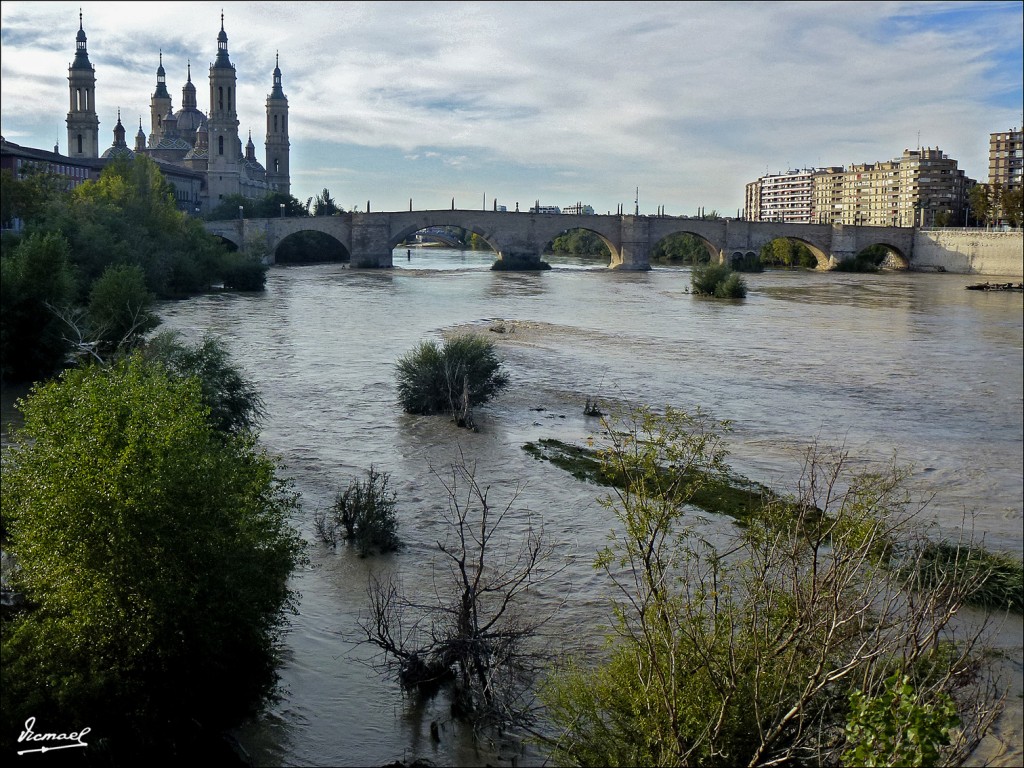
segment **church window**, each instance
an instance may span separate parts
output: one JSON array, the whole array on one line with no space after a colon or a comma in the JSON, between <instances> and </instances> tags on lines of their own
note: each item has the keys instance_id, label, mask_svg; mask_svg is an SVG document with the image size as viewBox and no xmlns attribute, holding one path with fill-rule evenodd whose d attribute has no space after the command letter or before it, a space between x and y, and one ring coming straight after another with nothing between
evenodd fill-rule
<instances>
[{"instance_id":1,"label":"church window","mask_svg":"<svg viewBox=\"0 0 1024 768\"><path fill-rule=\"evenodd\" d=\"M77 134L77 150L78 154L83 154L83 138L81 134Z\"/></svg>"},{"instance_id":2,"label":"church window","mask_svg":"<svg viewBox=\"0 0 1024 768\"><path fill-rule=\"evenodd\" d=\"M219 136L218 139L218 150L220 155L224 155L224 136Z\"/></svg>"},{"instance_id":3,"label":"church window","mask_svg":"<svg viewBox=\"0 0 1024 768\"><path fill-rule=\"evenodd\" d=\"M277 158L274 161L274 168L276 174L280 171L280 162Z\"/></svg>"},{"instance_id":4,"label":"church window","mask_svg":"<svg viewBox=\"0 0 1024 768\"><path fill-rule=\"evenodd\" d=\"M276 134L278 131L278 116L274 115L273 128L273 130Z\"/></svg>"},{"instance_id":5,"label":"church window","mask_svg":"<svg viewBox=\"0 0 1024 768\"><path fill-rule=\"evenodd\" d=\"M231 93L232 89L228 88L227 94L228 98L227 105L228 111L231 111L232 107L232 97Z\"/></svg>"},{"instance_id":6,"label":"church window","mask_svg":"<svg viewBox=\"0 0 1024 768\"><path fill-rule=\"evenodd\" d=\"M224 105L223 98L224 94L223 91L223 87L218 87L218 108L222 110Z\"/></svg>"}]
</instances>

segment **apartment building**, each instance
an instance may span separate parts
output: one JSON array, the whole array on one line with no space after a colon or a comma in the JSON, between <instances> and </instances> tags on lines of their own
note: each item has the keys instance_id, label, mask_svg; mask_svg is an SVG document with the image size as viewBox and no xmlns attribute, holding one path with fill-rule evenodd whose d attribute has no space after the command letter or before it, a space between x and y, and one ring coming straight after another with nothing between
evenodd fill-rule
<instances>
[{"instance_id":1,"label":"apartment building","mask_svg":"<svg viewBox=\"0 0 1024 768\"><path fill-rule=\"evenodd\" d=\"M988 184L1012 189L1021 189L1024 173L1024 132L1015 128L1008 131L990 134Z\"/></svg>"},{"instance_id":2,"label":"apartment building","mask_svg":"<svg viewBox=\"0 0 1024 768\"><path fill-rule=\"evenodd\" d=\"M889 161L793 171L763 177L745 186L745 216L748 220L763 221L879 226L934 226L938 224L961 225L966 221L969 189L976 183L964 175L955 161L936 147L904 151L902 156Z\"/></svg>"},{"instance_id":3,"label":"apartment building","mask_svg":"<svg viewBox=\"0 0 1024 768\"><path fill-rule=\"evenodd\" d=\"M845 168L841 166L819 169L814 180L814 193L812 209L812 223L827 224L838 224L843 222L843 193Z\"/></svg>"},{"instance_id":4,"label":"apartment building","mask_svg":"<svg viewBox=\"0 0 1024 768\"><path fill-rule=\"evenodd\" d=\"M839 223L853 225L898 226L901 191L900 160L852 165L844 174L839 194L841 203Z\"/></svg>"},{"instance_id":5,"label":"apartment building","mask_svg":"<svg viewBox=\"0 0 1024 768\"><path fill-rule=\"evenodd\" d=\"M965 225L968 211L968 195L970 188L976 184L975 180L967 178L962 170L958 169L956 160L950 158L937 147L904 151L900 164L900 203L896 226L913 226L930 227L943 223L951 225Z\"/></svg>"},{"instance_id":6,"label":"apartment building","mask_svg":"<svg viewBox=\"0 0 1024 768\"><path fill-rule=\"evenodd\" d=\"M760 204L760 199L761 179L748 183L745 188L744 211L744 219L752 221L761 221L760 214L761 209Z\"/></svg>"},{"instance_id":7,"label":"apartment building","mask_svg":"<svg viewBox=\"0 0 1024 768\"><path fill-rule=\"evenodd\" d=\"M755 221L774 221L788 223L810 223L812 214L814 193L814 169L800 169L778 174L764 176L752 183L757 188L751 189L752 185L747 185L747 197L746 218Z\"/></svg>"}]
</instances>

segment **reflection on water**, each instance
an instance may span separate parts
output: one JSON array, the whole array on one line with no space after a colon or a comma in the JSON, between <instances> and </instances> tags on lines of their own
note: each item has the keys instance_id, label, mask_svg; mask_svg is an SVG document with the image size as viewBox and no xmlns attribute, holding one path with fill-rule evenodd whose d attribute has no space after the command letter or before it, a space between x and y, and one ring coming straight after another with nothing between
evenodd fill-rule
<instances>
[{"instance_id":1,"label":"reflection on water","mask_svg":"<svg viewBox=\"0 0 1024 768\"><path fill-rule=\"evenodd\" d=\"M163 325L196 337L207 330L220 335L262 391L269 415L261 437L302 493L304 508L296 524L313 541L312 515L371 465L390 473L398 493L400 532L409 549L381 560L312 545L310 567L293 577L302 600L288 635L282 701L238 736L260 765L375 765L424 757L440 765L511 765L514 751L503 745L479 747L453 724L441 699L416 710L395 685L369 667L369 648L359 644L358 617L365 612L369 574L391 570L430 596L436 582L431 560L446 532L440 516L446 499L434 473L463 455L476 464L479 478L503 502L519 491L516 508L540 514L560 560L570 564L558 589L535 594L538 611L564 602L545 642L557 650L567 643L593 644L606 614L606 586L590 565L613 520L596 501L601 491L522 451L522 443L547 437L581 441L598 427L582 413L586 397L703 410L735 424L728 441L733 468L751 478L786 489L796 481L803 449L813 440L845 445L863 465L897 456L917 467L920 489L938 494L930 510L943 529L955 535L965 509L974 512L989 547L1022 553L1024 426L1021 296L965 291L969 277L917 274L848 275L776 271L747 276L747 300L717 303L690 295L688 268L660 268L641 273L617 272L570 260L538 273L491 272L492 254L431 249L396 250L395 269L367 272L336 264L271 268L266 293L256 296L210 296L162 305ZM477 414L480 433L461 431L444 418L407 416L397 407L393 364L414 345L460 326L489 327L502 318L505 333L491 333L512 377L508 390ZM1014 745L1004 765L1023 756L1019 698L1005 738ZM1020 621L1014 618L1001 640L1015 659L1021 657ZM542 758L526 748L517 763L538 764ZM431 720L443 729L440 743L430 740ZM732 523L712 518L709 527L726 531ZM524 531L513 524L505 533L514 542Z\"/></svg>"}]
</instances>

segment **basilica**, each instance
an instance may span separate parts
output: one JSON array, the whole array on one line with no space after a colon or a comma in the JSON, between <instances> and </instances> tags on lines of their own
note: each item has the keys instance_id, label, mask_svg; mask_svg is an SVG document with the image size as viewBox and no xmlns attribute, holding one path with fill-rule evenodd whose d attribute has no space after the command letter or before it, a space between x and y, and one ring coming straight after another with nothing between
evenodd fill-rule
<instances>
[{"instance_id":1,"label":"basilica","mask_svg":"<svg viewBox=\"0 0 1024 768\"><path fill-rule=\"evenodd\" d=\"M174 187L179 207L195 214L207 213L233 194L256 200L272 193L290 194L288 122L288 101L283 91L279 60L275 61L272 89L266 101L265 165L258 160L250 130L246 146L242 147L236 108L236 70L229 57L223 14L217 41L217 55L209 70L209 111L200 111L189 64L179 109L175 111L167 87L161 52L150 107L150 132L147 139L140 119L133 147L129 147L119 111L112 145L100 153L99 118L95 108L96 72L88 57L87 40L80 13L80 27L77 33L75 59L69 67L70 110L67 116L68 158L90 166L101 166L105 160L142 154L154 160Z\"/></svg>"}]
</instances>

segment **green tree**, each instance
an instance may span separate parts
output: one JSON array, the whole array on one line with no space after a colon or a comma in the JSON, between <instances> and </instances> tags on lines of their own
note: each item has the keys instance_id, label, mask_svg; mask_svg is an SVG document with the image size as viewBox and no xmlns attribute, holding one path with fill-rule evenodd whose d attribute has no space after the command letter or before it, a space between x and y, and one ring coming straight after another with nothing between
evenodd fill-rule
<instances>
[{"instance_id":1,"label":"green tree","mask_svg":"<svg viewBox=\"0 0 1024 768\"><path fill-rule=\"evenodd\" d=\"M941 749L949 745L951 730L959 725L955 701L946 693L938 693L933 702L925 702L911 684L909 676L895 674L885 680L885 686L876 696L869 698L857 689L850 694L850 718L845 730L845 738L849 748L841 755L843 766L874 768L897 766L931 766L940 764L942 757Z\"/></svg>"},{"instance_id":2,"label":"green tree","mask_svg":"<svg viewBox=\"0 0 1024 768\"><path fill-rule=\"evenodd\" d=\"M42 168L31 165L21 171L20 179L9 169L0 170L0 221L4 228L9 227L16 217L27 223L33 222L50 203L64 201L68 196L67 179Z\"/></svg>"},{"instance_id":3,"label":"green tree","mask_svg":"<svg viewBox=\"0 0 1024 768\"><path fill-rule=\"evenodd\" d=\"M619 519L596 563L613 589L613 625L606 650L593 661L571 660L551 674L541 694L559 734L553 741L553 759L566 765L736 766L838 763L843 752L856 748L855 728L869 724L876 704L861 712L849 704L855 690L870 703L886 695L893 674L911 684L924 738L941 749L936 764L957 765L975 747L1000 708L985 676L983 629L953 631L953 619L977 583L959 566L922 577L927 538L919 517L923 509L908 496L909 471L894 464L879 471L853 472L846 454L811 447L797 492L754 509L745 526L713 542L699 535L688 504L698 486L726 470L721 426L701 414L690 415L668 408L662 416L641 407L605 425L607 469L625 481L602 501ZM952 733L943 704L952 698L962 726Z\"/></svg>"},{"instance_id":4,"label":"green tree","mask_svg":"<svg viewBox=\"0 0 1024 768\"><path fill-rule=\"evenodd\" d=\"M221 431L236 434L256 430L265 414L264 402L256 388L232 360L225 346L217 337L206 334L196 346L185 343L179 332L167 331L156 335L145 343L142 352L147 360L163 365L172 374L179 377L198 379L204 404L209 408L208 419L215 428Z\"/></svg>"},{"instance_id":5,"label":"green tree","mask_svg":"<svg viewBox=\"0 0 1024 768\"><path fill-rule=\"evenodd\" d=\"M1020 227L1024 218L1024 188L1019 186L1014 189L1008 189L1004 190L1001 196L1002 212L1004 218L1013 226Z\"/></svg>"},{"instance_id":6,"label":"green tree","mask_svg":"<svg viewBox=\"0 0 1024 768\"><path fill-rule=\"evenodd\" d=\"M16 562L10 585L26 597L25 607L2 621L2 740L8 749L28 716L43 722L92 727L92 738L106 743L106 764L130 764L145 756L175 761L187 756L197 728L206 733L235 725L258 708L275 685L280 633L293 598L286 581L301 553L301 541L287 523L298 502L294 493L276 477L276 463L258 449L253 434L224 435L209 424L198 380L170 376L163 367L145 362L137 353L109 367L89 366L64 373L60 380L37 386L20 404L25 419L2 458L2 516L7 535L4 549Z\"/></svg>"},{"instance_id":7,"label":"green tree","mask_svg":"<svg viewBox=\"0 0 1024 768\"><path fill-rule=\"evenodd\" d=\"M90 338L97 340L106 352L122 348L131 348L148 332L159 324L159 319L150 309L152 297L146 287L145 277L141 268L134 265L109 266L91 288L87 312Z\"/></svg>"},{"instance_id":8,"label":"green tree","mask_svg":"<svg viewBox=\"0 0 1024 768\"><path fill-rule=\"evenodd\" d=\"M320 194L316 196L312 211L312 216L331 216L343 212L331 195L328 189L324 188Z\"/></svg>"},{"instance_id":9,"label":"green tree","mask_svg":"<svg viewBox=\"0 0 1024 768\"><path fill-rule=\"evenodd\" d=\"M597 234L588 230L580 229L574 229L559 235L552 243L552 252L558 254L562 253L575 255L594 256L610 259L611 255L607 246Z\"/></svg>"},{"instance_id":10,"label":"green tree","mask_svg":"<svg viewBox=\"0 0 1024 768\"><path fill-rule=\"evenodd\" d=\"M70 350L66 335L69 330L60 318L60 312L75 300L75 279L69 261L69 245L61 235L54 233L44 235L36 233L23 239L12 254L0 259L0 365L4 381L28 381L51 374L59 368Z\"/></svg>"},{"instance_id":11,"label":"green tree","mask_svg":"<svg viewBox=\"0 0 1024 768\"><path fill-rule=\"evenodd\" d=\"M703 266L695 266L691 274L691 281L694 293L717 298L742 298L746 296L746 284L740 275L731 269L728 265L717 263L711 263Z\"/></svg>"},{"instance_id":12,"label":"green tree","mask_svg":"<svg viewBox=\"0 0 1024 768\"><path fill-rule=\"evenodd\" d=\"M655 245L651 255L652 261L686 264L699 264L706 263L710 260L711 255L704 241L695 235L684 233L679 233L665 238Z\"/></svg>"},{"instance_id":13,"label":"green tree","mask_svg":"<svg viewBox=\"0 0 1024 768\"><path fill-rule=\"evenodd\" d=\"M471 407L488 402L509 384L509 377L496 353L493 343L475 334L464 334L446 338L440 346L435 341L425 341L399 359L396 365L399 402L407 413L424 415L444 413L454 414L459 426L472 427Z\"/></svg>"},{"instance_id":14,"label":"green tree","mask_svg":"<svg viewBox=\"0 0 1024 768\"><path fill-rule=\"evenodd\" d=\"M994 191L989 184L977 184L970 189L968 194L969 206L973 220L978 224L985 225L991 222L995 207Z\"/></svg>"}]
</instances>

